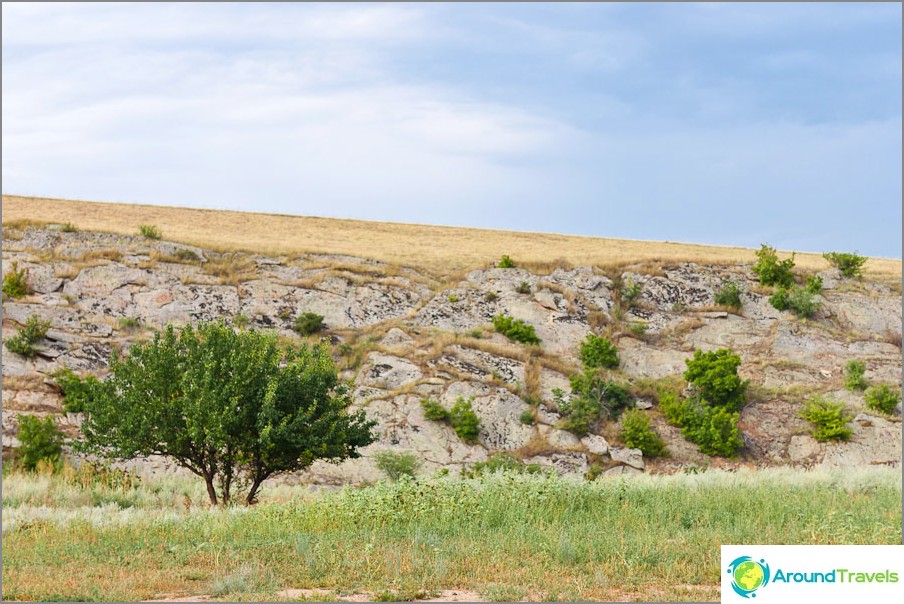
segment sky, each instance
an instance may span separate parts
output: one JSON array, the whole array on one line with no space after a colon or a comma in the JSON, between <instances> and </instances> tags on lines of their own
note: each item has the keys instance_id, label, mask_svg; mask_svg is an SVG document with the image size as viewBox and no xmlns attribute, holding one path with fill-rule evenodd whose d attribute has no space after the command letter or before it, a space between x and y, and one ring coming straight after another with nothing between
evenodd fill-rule
<instances>
[{"instance_id":1,"label":"sky","mask_svg":"<svg viewBox=\"0 0 904 604\"><path fill-rule=\"evenodd\" d=\"M508 4L343 4L245 3L174 4L2 3L2 191L9 194L170 205L756 247L762 242L791 251L846 251L900 258L902 241L902 11L901 3Z\"/></svg>"}]
</instances>

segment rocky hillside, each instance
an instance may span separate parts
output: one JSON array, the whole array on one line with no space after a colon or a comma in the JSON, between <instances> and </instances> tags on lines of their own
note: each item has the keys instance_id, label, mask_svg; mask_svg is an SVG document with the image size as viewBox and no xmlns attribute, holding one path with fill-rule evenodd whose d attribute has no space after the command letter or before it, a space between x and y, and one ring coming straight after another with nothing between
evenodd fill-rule
<instances>
[{"instance_id":1,"label":"rocky hillside","mask_svg":"<svg viewBox=\"0 0 904 604\"><path fill-rule=\"evenodd\" d=\"M337 465L319 463L294 480L328 484L373 480L381 476L374 466L373 455L381 450L410 451L423 461L423 472L460 469L500 450L565 473L652 471L673 471L684 466L790 464L808 466L901 464L900 420L868 413L862 396L843 389L843 365L852 358L865 361L870 382L901 384L901 289L878 283L842 279L835 269L823 271L822 309L810 321L774 309L748 266L650 263L612 267L550 265L545 275L520 269L480 268L452 280L359 257L311 254L287 257L229 254L139 237L91 232L67 232L53 226L3 229L3 271L27 267L32 294L2 303L2 336L5 341L33 314L52 323L33 360L3 350L3 456L15 446L18 414L54 415L70 436L77 437L79 416L61 413L60 393L50 376L61 367L102 376L113 347L125 348L163 325L216 319L276 330L287 339L300 339L291 327L299 313L321 314L338 363L353 384L356 403L379 421L379 441L364 450L364 458ZM741 374L752 383L740 420L746 447L737 461L706 457L663 420L654 394L658 382L677 383L695 349L731 348L742 357ZM618 441L618 424L610 423L583 439L558 428L560 419L551 391L568 388L568 374L580 372L579 343L591 332L607 334L617 345L621 365L617 377L628 384L668 446L670 457L650 461ZM852 440L822 445L810 437L810 425L797 415L805 398L818 392L845 403L854 416ZM460 397L470 398L482 425L477 444L464 444L449 425L425 419L421 401L429 397L449 407ZM526 347L495 333L490 319L501 312L534 325L541 347ZM743 284L741 312L714 306L714 294L729 277ZM620 294L631 283L639 285L639 296L629 302ZM161 459L137 462L142 470L166 469Z\"/></svg>"}]
</instances>

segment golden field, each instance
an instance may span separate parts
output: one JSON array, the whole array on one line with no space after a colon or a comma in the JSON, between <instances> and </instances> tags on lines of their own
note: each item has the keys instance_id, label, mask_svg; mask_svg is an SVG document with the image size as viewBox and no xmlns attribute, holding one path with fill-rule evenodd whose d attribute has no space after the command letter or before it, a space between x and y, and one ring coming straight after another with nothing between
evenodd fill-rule
<instances>
[{"instance_id":1,"label":"golden field","mask_svg":"<svg viewBox=\"0 0 904 604\"><path fill-rule=\"evenodd\" d=\"M559 264L607 266L632 263L689 261L716 264L755 263L754 250L749 248L578 236L286 215L131 204L93 202L4 195L2 199L2 220L4 224L26 220L60 223L71 222L79 229L136 234L139 224L153 224L162 230L164 239L222 251L243 251L289 255L308 253L343 254L369 258L425 270L439 276L487 266L505 254L512 256L520 265L536 269ZM902 260L873 258L865 265L867 276L873 279L901 282ZM823 270L829 266L819 253L797 253L796 266L805 270Z\"/></svg>"}]
</instances>

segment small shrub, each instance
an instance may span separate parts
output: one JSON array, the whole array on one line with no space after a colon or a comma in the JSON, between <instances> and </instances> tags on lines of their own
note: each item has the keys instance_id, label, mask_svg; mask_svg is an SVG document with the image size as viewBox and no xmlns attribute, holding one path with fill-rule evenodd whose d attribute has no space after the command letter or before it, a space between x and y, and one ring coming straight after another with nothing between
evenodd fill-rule
<instances>
[{"instance_id":1,"label":"small shrub","mask_svg":"<svg viewBox=\"0 0 904 604\"><path fill-rule=\"evenodd\" d=\"M580 357L584 367L591 368L599 368L616 369L619 365L619 361L616 348L608 339L592 334L588 334L580 346Z\"/></svg>"},{"instance_id":2,"label":"small shrub","mask_svg":"<svg viewBox=\"0 0 904 604\"><path fill-rule=\"evenodd\" d=\"M521 320L503 315L495 315L492 320L495 329L500 333L512 340L528 344L540 344L541 340L536 336L533 325L528 324Z\"/></svg>"},{"instance_id":3,"label":"small shrub","mask_svg":"<svg viewBox=\"0 0 904 604\"><path fill-rule=\"evenodd\" d=\"M806 281L805 289L809 292L815 295L820 294L822 290L823 286L823 280L821 276L818 275L814 276L807 276Z\"/></svg>"},{"instance_id":4,"label":"small shrub","mask_svg":"<svg viewBox=\"0 0 904 604\"><path fill-rule=\"evenodd\" d=\"M570 376L571 388L571 398L566 400L562 389L554 389L553 394L558 410L563 416L559 427L580 436L585 436L602 420L615 418L634 401L628 389L624 386L606 379L597 372L588 369L582 374Z\"/></svg>"},{"instance_id":5,"label":"small shrub","mask_svg":"<svg viewBox=\"0 0 904 604\"><path fill-rule=\"evenodd\" d=\"M629 447L640 449L644 456L652 458L664 455L666 451L665 444L653 428L649 418L645 412L636 409L625 412L622 418L621 440Z\"/></svg>"},{"instance_id":6,"label":"small shrub","mask_svg":"<svg viewBox=\"0 0 904 604\"><path fill-rule=\"evenodd\" d=\"M510 256L506 255L503 255L497 265L498 268L508 269L511 268L516 268L516 265Z\"/></svg>"},{"instance_id":7,"label":"small shrub","mask_svg":"<svg viewBox=\"0 0 904 604\"><path fill-rule=\"evenodd\" d=\"M745 393L749 385L749 381L743 380L739 377L737 370L741 363L741 358L729 349L721 349L714 351L708 351L696 350L693 359L686 360L687 369L683 376L695 390L703 405L726 408L730 411L739 411L745 402Z\"/></svg>"},{"instance_id":8,"label":"small shrub","mask_svg":"<svg viewBox=\"0 0 904 604\"><path fill-rule=\"evenodd\" d=\"M629 331L633 336L637 337L641 337L648 331L648 326L646 322L640 321L632 321L626 324Z\"/></svg>"},{"instance_id":9,"label":"small shrub","mask_svg":"<svg viewBox=\"0 0 904 604\"><path fill-rule=\"evenodd\" d=\"M62 224L60 230L67 233L76 232L78 231L77 227L70 221L66 221L68 222Z\"/></svg>"},{"instance_id":10,"label":"small shrub","mask_svg":"<svg viewBox=\"0 0 904 604\"><path fill-rule=\"evenodd\" d=\"M6 340L5 345L9 351L32 359L37 353L37 349L33 345L38 341L43 339L50 327L50 322L42 319L36 315L31 315L26 320L25 326L19 330L16 335Z\"/></svg>"},{"instance_id":11,"label":"small shrub","mask_svg":"<svg viewBox=\"0 0 904 604\"><path fill-rule=\"evenodd\" d=\"M627 282L621 292L622 299L628 302L629 306L642 294L642 286L634 281L632 277L629 275Z\"/></svg>"},{"instance_id":12,"label":"small shrub","mask_svg":"<svg viewBox=\"0 0 904 604\"><path fill-rule=\"evenodd\" d=\"M174 256L178 259L185 262L200 262L201 258L198 254L191 250L186 248L179 248L174 251Z\"/></svg>"},{"instance_id":13,"label":"small shrub","mask_svg":"<svg viewBox=\"0 0 904 604\"><path fill-rule=\"evenodd\" d=\"M790 309L790 302L789 291L784 288L778 288L769 298L769 302L774 308L780 311L784 311Z\"/></svg>"},{"instance_id":14,"label":"small shrub","mask_svg":"<svg viewBox=\"0 0 904 604\"><path fill-rule=\"evenodd\" d=\"M532 293L531 285L526 281L522 281L514 288L517 293L526 295Z\"/></svg>"},{"instance_id":15,"label":"small shrub","mask_svg":"<svg viewBox=\"0 0 904 604\"><path fill-rule=\"evenodd\" d=\"M701 452L711 456L734 457L743 446L743 440L738 426L739 414L723 408L706 408L693 431L692 439L699 447Z\"/></svg>"},{"instance_id":16,"label":"small shrub","mask_svg":"<svg viewBox=\"0 0 904 604\"><path fill-rule=\"evenodd\" d=\"M672 425L683 428L687 426L693 426L697 418L699 408L699 404L692 400L683 398L672 392L665 392L660 395L659 400L660 408L667 422Z\"/></svg>"},{"instance_id":17,"label":"small shrub","mask_svg":"<svg viewBox=\"0 0 904 604\"><path fill-rule=\"evenodd\" d=\"M887 384L882 384L868 389L865 394L865 400L868 408L874 410L887 414L892 414L895 408L901 401L901 393L894 390Z\"/></svg>"},{"instance_id":18,"label":"small shrub","mask_svg":"<svg viewBox=\"0 0 904 604\"><path fill-rule=\"evenodd\" d=\"M833 252L823 254L823 257L833 266L839 269L843 276L850 278L859 278L863 272L863 266L868 259L867 257L859 256L856 251L852 253L843 253Z\"/></svg>"},{"instance_id":19,"label":"small shrub","mask_svg":"<svg viewBox=\"0 0 904 604\"><path fill-rule=\"evenodd\" d=\"M719 290L715 296L715 300L716 304L733 308L737 310L742 307L742 303L741 299L742 289L738 283L730 279L723 282Z\"/></svg>"},{"instance_id":20,"label":"small shrub","mask_svg":"<svg viewBox=\"0 0 904 604\"><path fill-rule=\"evenodd\" d=\"M449 411L439 403L431 399L424 399L420 402L424 411L424 415L426 419L434 421L449 421L450 417Z\"/></svg>"},{"instance_id":21,"label":"small shrub","mask_svg":"<svg viewBox=\"0 0 904 604\"><path fill-rule=\"evenodd\" d=\"M83 379L68 368L63 368L53 374L53 378L62 391L63 397L63 411L71 413L79 413L84 411L86 403L90 402L101 383L96 377L90 375Z\"/></svg>"},{"instance_id":22,"label":"small shrub","mask_svg":"<svg viewBox=\"0 0 904 604\"><path fill-rule=\"evenodd\" d=\"M377 453L374 457L376 467L381 471L385 473L390 480L395 481L399 480L403 476L408 476L414 478L416 471L421 467L421 462L414 454L408 453L399 453L385 450Z\"/></svg>"},{"instance_id":23,"label":"small shrub","mask_svg":"<svg viewBox=\"0 0 904 604\"><path fill-rule=\"evenodd\" d=\"M792 313L801 318L809 318L818 311L821 305L819 301L815 299L815 293L806 287L794 287L790 292L788 302Z\"/></svg>"},{"instance_id":24,"label":"small shrub","mask_svg":"<svg viewBox=\"0 0 904 604\"><path fill-rule=\"evenodd\" d=\"M522 424L527 425L534 425L535 419L533 412L530 410L525 410L520 414L519 419Z\"/></svg>"},{"instance_id":25,"label":"small shrub","mask_svg":"<svg viewBox=\"0 0 904 604\"><path fill-rule=\"evenodd\" d=\"M487 461L474 463L470 468L462 472L462 476L466 478L475 478L486 474L490 474L498 472L507 472L535 474L541 472L541 467L536 464L525 464L511 453L500 453L493 454L488 457Z\"/></svg>"},{"instance_id":26,"label":"small shrub","mask_svg":"<svg viewBox=\"0 0 904 604\"><path fill-rule=\"evenodd\" d=\"M466 443L470 444L476 442L479 434L480 427L480 423L479 419L472 409L471 400L466 400L460 396L449 412L449 421L459 438Z\"/></svg>"},{"instance_id":27,"label":"small shrub","mask_svg":"<svg viewBox=\"0 0 904 604\"><path fill-rule=\"evenodd\" d=\"M448 301L451 303L455 303L459 301L459 297L456 295L452 295L448 296Z\"/></svg>"},{"instance_id":28,"label":"small shrub","mask_svg":"<svg viewBox=\"0 0 904 604\"><path fill-rule=\"evenodd\" d=\"M849 360L844 367L845 377L844 385L846 389L853 392L862 391L866 389L868 385L865 375L866 366L863 361L853 360Z\"/></svg>"},{"instance_id":29,"label":"small shrub","mask_svg":"<svg viewBox=\"0 0 904 604\"><path fill-rule=\"evenodd\" d=\"M293 330L300 335L305 336L311 335L323 329L323 323L324 317L318 314L310 312L306 312L296 318L293 326Z\"/></svg>"},{"instance_id":30,"label":"small shrub","mask_svg":"<svg viewBox=\"0 0 904 604\"><path fill-rule=\"evenodd\" d=\"M779 261L775 249L763 243L760 250L756 252L757 262L752 268L753 272L757 275L761 284L789 288L794 284L794 276L792 270L795 264L794 259L795 254L793 252L791 258Z\"/></svg>"},{"instance_id":31,"label":"small shrub","mask_svg":"<svg viewBox=\"0 0 904 604\"><path fill-rule=\"evenodd\" d=\"M239 313L233 316L233 324L240 329L243 329L249 325L250 321L249 317L243 313Z\"/></svg>"},{"instance_id":32,"label":"small shrub","mask_svg":"<svg viewBox=\"0 0 904 604\"><path fill-rule=\"evenodd\" d=\"M19 269L17 260L11 263L10 271L3 276L2 291L4 297L15 299L23 297L29 293L28 280L28 269Z\"/></svg>"},{"instance_id":33,"label":"small shrub","mask_svg":"<svg viewBox=\"0 0 904 604\"><path fill-rule=\"evenodd\" d=\"M140 328L141 324L140 319L133 317L120 317L118 320L119 329L123 331L134 331Z\"/></svg>"},{"instance_id":34,"label":"small shrub","mask_svg":"<svg viewBox=\"0 0 904 604\"><path fill-rule=\"evenodd\" d=\"M143 224L139 226L139 234L148 239L159 240L162 238L162 233L160 229L153 225Z\"/></svg>"},{"instance_id":35,"label":"small shrub","mask_svg":"<svg viewBox=\"0 0 904 604\"><path fill-rule=\"evenodd\" d=\"M843 404L830 401L817 396L815 396L808 400L800 416L815 425L813 436L816 440L823 442L830 440L848 440L852 434L852 430L846 425L852 418L846 412Z\"/></svg>"},{"instance_id":36,"label":"small shrub","mask_svg":"<svg viewBox=\"0 0 904 604\"><path fill-rule=\"evenodd\" d=\"M21 444L17 451L18 457L23 466L30 471L35 470L40 462L58 465L62 451L63 436L52 417L39 418L31 415L18 415L19 428L17 436Z\"/></svg>"},{"instance_id":37,"label":"small shrub","mask_svg":"<svg viewBox=\"0 0 904 604\"><path fill-rule=\"evenodd\" d=\"M498 300L499 296L494 292L487 292L484 296L485 301L490 302L494 302Z\"/></svg>"}]
</instances>

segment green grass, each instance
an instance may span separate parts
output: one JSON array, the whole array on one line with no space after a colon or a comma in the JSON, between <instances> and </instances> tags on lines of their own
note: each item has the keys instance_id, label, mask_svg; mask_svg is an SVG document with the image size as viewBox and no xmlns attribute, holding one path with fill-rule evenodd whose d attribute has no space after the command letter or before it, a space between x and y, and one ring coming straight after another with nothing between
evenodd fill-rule
<instances>
[{"instance_id":1,"label":"green grass","mask_svg":"<svg viewBox=\"0 0 904 604\"><path fill-rule=\"evenodd\" d=\"M876 469L832 473L776 471L625 477L588 482L530 474L495 474L473 479L442 478L393 482L314 495L300 487L275 487L263 493L269 499L252 508L209 509L200 505L204 495L198 483L175 480L95 487L53 477L7 474L3 491L3 599L86 599L131 600L177 594L217 594L226 599L268 599L284 588L318 588L376 594L430 594L442 589L472 589L493 600L523 595L531 599L648 600L715 600L719 593L721 543L897 544L901 542L901 477L898 470Z\"/></svg>"}]
</instances>

